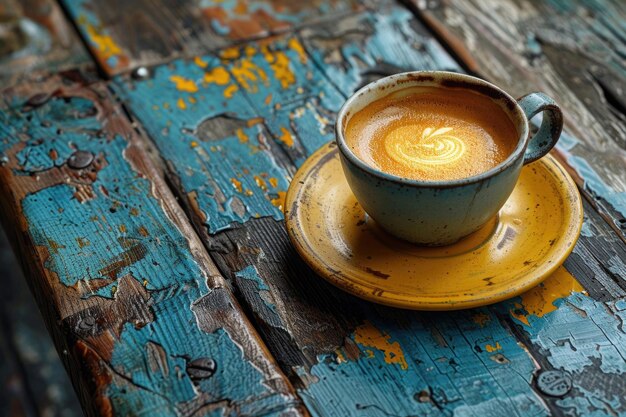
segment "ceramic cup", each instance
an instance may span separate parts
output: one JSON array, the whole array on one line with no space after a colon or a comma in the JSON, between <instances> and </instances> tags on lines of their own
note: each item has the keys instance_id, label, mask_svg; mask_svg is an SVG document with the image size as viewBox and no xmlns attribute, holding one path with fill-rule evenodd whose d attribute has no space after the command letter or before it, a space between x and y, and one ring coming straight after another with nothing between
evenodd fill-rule
<instances>
[{"instance_id":1,"label":"ceramic cup","mask_svg":"<svg viewBox=\"0 0 626 417\"><path fill-rule=\"evenodd\" d=\"M451 72L408 72L390 76L371 83L358 91L348 99L339 112L335 129L343 167L349 185L360 204L372 219L392 235L417 244L439 246L453 243L477 230L497 214L512 192L518 179L523 165L533 162L548 153L558 140L562 129L562 112L556 103L543 93L531 93L517 100L496 86L478 78ZM399 177L370 166L356 156L347 145L345 139L345 130L350 117L370 103L395 91L418 86L461 89L482 94L500 106L516 127L517 145L514 150L503 162L480 174L465 178L446 181L423 181ZM529 136L529 119L543 111L541 126L535 135Z\"/></svg>"}]
</instances>

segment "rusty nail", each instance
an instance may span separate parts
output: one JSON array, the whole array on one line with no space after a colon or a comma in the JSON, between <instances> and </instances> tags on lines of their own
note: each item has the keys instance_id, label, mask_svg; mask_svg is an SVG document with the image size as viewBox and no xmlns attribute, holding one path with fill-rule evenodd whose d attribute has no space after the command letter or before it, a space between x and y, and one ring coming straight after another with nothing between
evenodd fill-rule
<instances>
[{"instance_id":1,"label":"rusty nail","mask_svg":"<svg viewBox=\"0 0 626 417\"><path fill-rule=\"evenodd\" d=\"M186 369L187 372L192 381L196 381L209 378L215 373L216 369L216 364L214 360L210 358L200 358L192 361L187 364Z\"/></svg>"},{"instance_id":2,"label":"rusty nail","mask_svg":"<svg viewBox=\"0 0 626 417\"><path fill-rule=\"evenodd\" d=\"M536 381L536 386L543 394L554 397L561 397L567 394L572 389L572 378L565 372L556 370L554 371L544 371L538 374Z\"/></svg>"},{"instance_id":3,"label":"rusty nail","mask_svg":"<svg viewBox=\"0 0 626 417\"><path fill-rule=\"evenodd\" d=\"M144 79L149 78L151 74L149 69L146 67L138 67L133 71L131 75L133 79Z\"/></svg>"},{"instance_id":4,"label":"rusty nail","mask_svg":"<svg viewBox=\"0 0 626 417\"><path fill-rule=\"evenodd\" d=\"M68 160L68 166L73 169L83 169L89 166L92 162L94 158L93 154L91 152L78 150L71 155Z\"/></svg>"}]
</instances>

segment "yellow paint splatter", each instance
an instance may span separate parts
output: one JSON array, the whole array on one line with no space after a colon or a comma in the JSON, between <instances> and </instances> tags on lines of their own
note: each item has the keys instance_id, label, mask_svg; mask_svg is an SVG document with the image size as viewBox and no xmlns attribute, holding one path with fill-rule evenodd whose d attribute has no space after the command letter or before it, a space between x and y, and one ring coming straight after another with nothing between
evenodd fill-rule
<instances>
[{"instance_id":1,"label":"yellow paint splatter","mask_svg":"<svg viewBox=\"0 0 626 417\"><path fill-rule=\"evenodd\" d=\"M269 178L269 180L272 187L275 188L278 186L278 179L274 177Z\"/></svg>"},{"instance_id":2,"label":"yellow paint splatter","mask_svg":"<svg viewBox=\"0 0 626 417\"><path fill-rule=\"evenodd\" d=\"M144 237L150 236L148 231L144 226L140 226L138 229L139 234Z\"/></svg>"},{"instance_id":3,"label":"yellow paint splatter","mask_svg":"<svg viewBox=\"0 0 626 417\"><path fill-rule=\"evenodd\" d=\"M135 216L139 215L139 210L136 208L134 207L130 209L130 212L131 216Z\"/></svg>"},{"instance_id":4,"label":"yellow paint splatter","mask_svg":"<svg viewBox=\"0 0 626 417\"><path fill-rule=\"evenodd\" d=\"M280 210L282 211L283 209L286 196L286 192L282 191L278 191L277 193L277 197L270 200L272 204Z\"/></svg>"},{"instance_id":5,"label":"yellow paint splatter","mask_svg":"<svg viewBox=\"0 0 626 417\"><path fill-rule=\"evenodd\" d=\"M185 110L187 107L185 102L183 98L179 98L177 101L177 105L181 110Z\"/></svg>"},{"instance_id":6,"label":"yellow paint splatter","mask_svg":"<svg viewBox=\"0 0 626 417\"><path fill-rule=\"evenodd\" d=\"M231 84L231 85L226 88L225 88L223 93L226 98L231 98L238 89L238 86L235 84Z\"/></svg>"},{"instance_id":7,"label":"yellow paint splatter","mask_svg":"<svg viewBox=\"0 0 626 417\"><path fill-rule=\"evenodd\" d=\"M247 189L246 189L244 193L247 196L252 196L254 194L251 190Z\"/></svg>"},{"instance_id":8,"label":"yellow paint splatter","mask_svg":"<svg viewBox=\"0 0 626 417\"><path fill-rule=\"evenodd\" d=\"M207 84L212 83L219 85L226 85L230 80L230 75L226 69L222 66L218 66L204 74L203 79Z\"/></svg>"},{"instance_id":9,"label":"yellow paint splatter","mask_svg":"<svg viewBox=\"0 0 626 417\"><path fill-rule=\"evenodd\" d=\"M254 179L258 187L261 188L262 191L267 191L267 185L266 183L260 176L256 175L255 174Z\"/></svg>"},{"instance_id":10,"label":"yellow paint splatter","mask_svg":"<svg viewBox=\"0 0 626 417\"><path fill-rule=\"evenodd\" d=\"M305 51L302 45L297 38L291 38L288 42L288 46L297 53L300 59L301 63L303 63L303 64L307 62L307 56Z\"/></svg>"},{"instance_id":11,"label":"yellow paint splatter","mask_svg":"<svg viewBox=\"0 0 626 417\"><path fill-rule=\"evenodd\" d=\"M496 342L495 346L488 344L485 347L486 351L490 353L500 350L502 350L502 347L499 342Z\"/></svg>"},{"instance_id":12,"label":"yellow paint splatter","mask_svg":"<svg viewBox=\"0 0 626 417\"><path fill-rule=\"evenodd\" d=\"M256 54L256 50L253 46L249 45L247 45L244 50L246 56L251 57Z\"/></svg>"},{"instance_id":13,"label":"yellow paint splatter","mask_svg":"<svg viewBox=\"0 0 626 417\"><path fill-rule=\"evenodd\" d=\"M257 83L260 82L267 84L268 80L267 75L263 69L259 67L249 58L242 58L231 66L230 70L235 78L246 91L254 92L258 91Z\"/></svg>"},{"instance_id":14,"label":"yellow paint splatter","mask_svg":"<svg viewBox=\"0 0 626 417\"><path fill-rule=\"evenodd\" d=\"M196 56L195 58L194 56L194 62L198 67L202 68L206 68L208 65L208 63L204 61L203 61L201 57Z\"/></svg>"},{"instance_id":15,"label":"yellow paint splatter","mask_svg":"<svg viewBox=\"0 0 626 417\"><path fill-rule=\"evenodd\" d=\"M87 23L85 17L80 17L78 20L80 24L85 26L86 28L89 40L96 46L98 52L98 56L105 61L114 56L122 54L122 50L115 42L110 35L101 34L97 28L91 24Z\"/></svg>"},{"instance_id":16,"label":"yellow paint splatter","mask_svg":"<svg viewBox=\"0 0 626 417\"><path fill-rule=\"evenodd\" d=\"M267 46L262 46L262 52L265 58L273 72L275 78L279 81L282 88L286 89L296 81L295 75L291 69L290 62L286 54L282 51L271 52Z\"/></svg>"},{"instance_id":17,"label":"yellow paint splatter","mask_svg":"<svg viewBox=\"0 0 626 417\"><path fill-rule=\"evenodd\" d=\"M193 148L197 148L195 147L199 146L198 142L194 141L193 140L190 144L190 146Z\"/></svg>"},{"instance_id":18,"label":"yellow paint splatter","mask_svg":"<svg viewBox=\"0 0 626 417\"><path fill-rule=\"evenodd\" d=\"M225 49L220 52L220 58L225 59L235 59L239 58L240 54L240 51L238 47L231 47Z\"/></svg>"},{"instance_id":19,"label":"yellow paint splatter","mask_svg":"<svg viewBox=\"0 0 626 417\"><path fill-rule=\"evenodd\" d=\"M271 104L272 98L272 94L268 94L268 96L266 97L264 101L265 105L269 106Z\"/></svg>"},{"instance_id":20,"label":"yellow paint splatter","mask_svg":"<svg viewBox=\"0 0 626 417\"><path fill-rule=\"evenodd\" d=\"M125 225L121 224L118 228L121 233L126 233L127 229Z\"/></svg>"},{"instance_id":21,"label":"yellow paint splatter","mask_svg":"<svg viewBox=\"0 0 626 417\"><path fill-rule=\"evenodd\" d=\"M585 293L584 289L576 280L565 268L561 266L549 277L541 284L521 295L521 304L516 303L515 308L510 311L511 315L528 326L530 326L528 315L533 315L539 317L554 311L558 308L554 303L558 299L566 297L574 293ZM515 310L525 310L527 314L520 311Z\"/></svg>"},{"instance_id":22,"label":"yellow paint splatter","mask_svg":"<svg viewBox=\"0 0 626 417\"><path fill-rule=\"evenodd\" d=\"M147 287L148 283L149 283L147 279L144 279L142 283L144 287Z\"/></svg>"},{"instance_id":23,"label":"yellow paint splatter","mask_svg":"<svg viewBox=\"0 0 626 417\"><path fill-rule=\"evenodd\" d=\"M367 320L364 324L356 328L354 336L355 342L365 347L369 347L374 348L380 351L384 354L385 362L389 364L398 364L404 370L408 369L408 365L405 359L404 354L399 343L397 342L390 342L391 336L387 334L384 334L371 324Z\"/></svg>"},{"instance_id":24,"label":"yellow paint splatter","mask_svg":"<svg viewBox=\"0 0 626 417\"><path fill-rule=\"evenodd\" d=\"M339 348L335 351L337 359L337 363L342 363L347 362L345 357Z\"/></svg>"},{"instance_id":25,"label":"yellow paint splatter","mask_svg":"<svg viewBox=\"0 0 626 417\"><path fill-rule=\"evenodd\" d=\"M472 314L471 318L473 322L477 324L481 327L483 327L491 320L489 316L487 314L483 313L477 313L473 315Z\"/></svg>"},{"instance_id":26,"label":"yellow paint splatter","mask_svg":"<svg viewBox=\"0 0 626 417\"><path fill-rule=\"evenodd\" d=\"M235 178L231 178L231 182L234 188L240 193L243 191L242 185L241 181L240 181Z\"/></svg>"},{"instance_id":27,"label":"yellow paint splatter","mask_svg":"<svg viewBox=\"0 0 626 417\"><path fill-rule=\"evenodd\" d=\"M251 127L264 122L264 119L261 117L257 117L249 119L248 119L246 123L248 127Z\"/></svg>"},{"instance_id":28,"label":"yellow paint splatter","mask_svg":"<svg viewBox=\"0 0 626 417\"><path fill-rule=\"evenodd\" d=\"M195 104L197 102L195 98L193 96L189 96L191 97L188 97L188 101L191 103Z\"/></svg>"},{"instance_id":29,"label":"yellow paint splatter","mask_svg":"<svg viewBox=\"0 0 626 417\"><path fill-rule=\"evenodd\" d=\"M193 93L197 92L198 88L194 81L177 75L171 75L170 79L175 85L178 90Z\"/></svg>"},{"instance_id":30,"label":"yellow paint splatter","mask_svg":"<svg viewBox=\"0 0 626 417\"><path fill-rule=\"evenodd\" d=\"M236 135L238 138L240 143L247 143L249 140L249 138L241 128L237 128L239 129L236 129Z\"/></svg>"},{"instance_id":31,"label":"yellow paint splatter","mask_svg":"<svg viewBox=\"0 0 626 417\"><path fill-rule=\"evenodd\" d=\"M281 127L280 130L281 130L281 134L278 139L287 146L292 148L294 144L294 140L292 135L290 131L284 127Z\"/></svg>"},{"instance_id":32,"label":"yellow paint splatter","mask_svg":"<svg viewBox=\"0 0 626 417\"><path fill-rule=\"evenodd\" d=\"M233 12L240 15L243 15L248 13L248 9L247 4L243 1L238 1L236 5L233 9Z\"/></svg>"}]
</instances>

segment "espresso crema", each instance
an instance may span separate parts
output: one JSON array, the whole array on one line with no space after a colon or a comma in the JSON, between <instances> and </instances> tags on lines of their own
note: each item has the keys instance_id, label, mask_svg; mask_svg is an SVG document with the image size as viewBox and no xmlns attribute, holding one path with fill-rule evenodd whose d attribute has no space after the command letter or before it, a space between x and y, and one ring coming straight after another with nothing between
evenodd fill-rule
<instances>
[{"instance_id":1,"label":"espresso crema","mask_svg":"<svg viewBox=\"0 0 626 417\"><path fill-rule=\"evenodd\" d=\"M428 88L420 87L400 90L369 104L350 118L345 129L346 143L358 157L368 164L380 170L400 177L426 181L435 181L459 179L477 175L501 163L512 153L519 139L516 129L504 111L490 98L474 92L449 88Z\"/></svg>"}]
</instances>

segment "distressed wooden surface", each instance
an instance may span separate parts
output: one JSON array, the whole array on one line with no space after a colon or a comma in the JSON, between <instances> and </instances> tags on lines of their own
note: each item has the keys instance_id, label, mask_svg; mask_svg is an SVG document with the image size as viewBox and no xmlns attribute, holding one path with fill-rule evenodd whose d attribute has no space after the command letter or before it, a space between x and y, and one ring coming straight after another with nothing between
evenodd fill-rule
<instances>
[{"instance_id":1,"label":"distressed wooden surface","mask_svg":"<svg viewBox=\"0 0 626 417\"><path fill-rule=\"evenodd\" d=\"M558 146L561 155L587 197L626 242L626 119L626 29L623 24L626 17L626 3L619 0L477 1L454 0L450 1L417 1L413 2L422 17L463 61L468 68L496 83L517 96L537 89L555 97L564 110L566 127L573 135L567 140L561 140Z\"/></svg>"},{"instance_id":2,"label":"distressed wooden surface","mask_svg":"<svg viewBox=\"0 0 626 417\"><path fill-rule=\"evenodd\" d=\"M573 128L562 138L560 148L589 197L581 240L562 268L540 286L515 299L484 308L448 313L407 312L378 306L350 297L321 280L302 262L289 243L282 220L282 201L293 172L311 152L331 138L335 112L356 88L380 76L411 69L478 70L456 40L425 14L421 18L451 43L442 46L407 9L386 1L356 11L337 3L314 3L297 13L278 2L248 1L250 18L262 29L242 34L226 26L206 29L212 18L197 17L198 6L183 1L167 8L152 5L118 20L130 1L105 10L104 3L62 0L106 74L120 74L141 65L167 62L144 71L115 77L107 86L128 109L140 131L146 130L163 160L169 184L183 205L212 260L208 258L152 164L142 143L101 82L89 87L61 85L55 77L42 79L37 86L21 85L4 92L0 138L4 155L0 178L4 219L21 219L19 226L11 224L12 237L22 248L37 247L25 265L38 280L32 280L56 342L75 381L85 382L79 392L90 413L173 415L302 414L301 403L315 416L428 416L626 415L626 334L622 325L626 309L626 249L620 223L620 171L614 170L610 188L605 176L622 156L610 143L594 155L590 137ZM555 398L538 388L537 378L554 369L566 374L574 388ZM99 159L89 169L73 171L66 162L76 146L93 152ZM231 288L290 382L275 365L230 293ZM485 75L509 89L532 87L522 75L505 82L485 71ZM615 13L598 19L602 40L620 38L619 31L601 32L605 19L612 25L620 6L610 5ZM602 82L613 106L622 92L610 76ZM254 10L271 10L290 24L272 26ZM516 67L513 48L496 62ZM78 80L92 75L69 71L58 78ZM216 9L236 13L237 3L224 2ZM445 50L466 61L459 64Z\"/></svg>"},{"instance_id":3,"label":"distressed wooden surface","mask_svg":"<svg viewBox=\"0 0 626 417\"><path fill-rule=\"evenodd\" d=\"M284 0L230 0L217 2L202 0L151 1L147 0L128 1L122 0L101 1L95 0L61 0L77 24L94 55L106 73L112 75L127 71L139 66L156 64L176 57L202 53L240 41L264 37L286 31L292 28L313 23L327 16L350 13L363 7L355 0L342 1L336 0L292 1Z\"/></svg>"},{"instance_id":4,"label":"distressed wooden surface","mask_svg":"<svg viewBox=\"0 0 626 417\"><path fill-rule=\"evenodd\" d=\"M565 266L544 284L518 298L486 308L450 313L407 312L376 306L344 294L322 281L301 261L289 243L281 218L280 199L296 167L319 145L331 139L334 113L353 89L377 77L405 69L460 68L406 10L390 6L375 13L366 12L307 27L295 33L219 51L215 55L179 60L153 69L147 78L116 77L114 89L151 136L170 170L168 174L219 269L237 290L273 354L292 380L311 413L318 416L447 415L587 415L626 414L621 394L626 344L622 324L626 245L588 203L583 237ZM545 370L562 370L573 380L574 389L562 398L552 398L535 387L535 377Z\"/></svg>"},{"instance_id":5,"label":"distressed wooden surface","mask_svg":"<svg viewBox=\"0 0 626 417\"><path fill-rule=\"evenodd\" d=\"M88 65L91 61L89 57L69 23L64 19L61 9L54 0L0 0L0 82L4 88L25 78L31 72L53 72L59 70L71 68L81 65Z\"/></svg>"},{"instance_id":6,"label":"distressed wooden surface","mask_svg":"<svg viewBox=\"0 0 626 417\"><path fill-rule=\"evenodd\" d=\"M75 393L42 321L39 311L28 289L26 280L2 230L0 230L0 274L3 284L3 290L0 294L0 350L2 354L0 361L1 386L0 395L0 415L15 417L22 416L77 417L82 415Z\"/></svg>"},{"instance_id":7,"label":"distressed wooden surface","mask_svg":"<svg viewBox=\"0 0 626 417\"><path fill-rule=\"evenodd\" d=\"M36 297L88 415L152 415L290 414L300 415L298 399L246 319L223 280L201 246L143 148L140 140L126 117L112 101L103 83L86 86L58 75L22 90L12 90L14 100L0 112L2 211L9 237L19 249ZM94 155L84 163L74 154L79 151Z\"/></svg>"}]
</instances>

